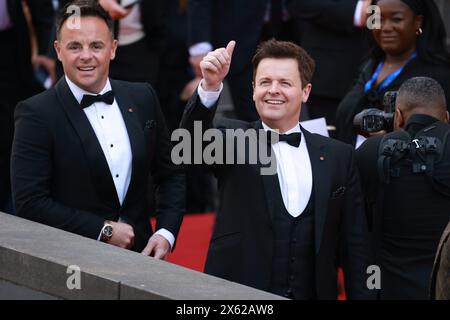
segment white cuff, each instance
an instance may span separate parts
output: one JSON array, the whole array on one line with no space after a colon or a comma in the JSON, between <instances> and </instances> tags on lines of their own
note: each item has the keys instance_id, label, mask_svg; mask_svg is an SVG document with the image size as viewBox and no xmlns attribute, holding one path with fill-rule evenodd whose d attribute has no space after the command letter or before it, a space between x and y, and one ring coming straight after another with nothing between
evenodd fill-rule
<instances>
[{"instance_id":1,"label":"white cuff","mask_svg":"<svg viewBox=\"0 0 450 320\"><path fill-rule=\"evenodd\" d=\"M359 0L356 7L354 15L354 25L357 27L362 27L362 23L361 21L363 5L365 1L363 0Z\"/></svg>"},{"instance_id":2,"label":"white cuff","mask_svg":"<svg viewBox=\"0 0 450 320\"><path fill-rule=\"evenodd\" d=\"M158 234L165 238L169 243L170 245L170 249L172 249L175 241L175 238L171 232L166 229L162 228L155 232L155 234Z\"/></svg>"},{"instance_id":3,"label":"white cuff","mask_svg":"<svg viewBox=\"0 0 450 320\"><path fill-rule=\"evenodd\" d=\"M189 52L190 56L193 56L204 55L211 51L212 51L213 47L212 46L209 42L201 42L194 45L189 48Z\"/></svg>"},{"instance_id":4,"label":"white cuff","mask_svg":"<svg viewBox=\"0 0 450 320\"><path fill-rule=\"evenodd\" d=\"M223 83L220 84L220 88L216 91L206 91L202 86L204 79L202 79L199 84L197 90L197 92L199 96L201 102L205 107L210 108L217 102L223 89Z\"/></svg>"}]
</instances>

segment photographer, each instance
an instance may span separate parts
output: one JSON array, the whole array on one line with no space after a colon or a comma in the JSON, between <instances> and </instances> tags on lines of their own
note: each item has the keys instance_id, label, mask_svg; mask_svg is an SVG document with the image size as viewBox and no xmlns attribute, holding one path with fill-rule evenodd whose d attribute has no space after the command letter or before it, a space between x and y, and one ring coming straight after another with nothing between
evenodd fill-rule
<instances>
[{"instance_id":1,"label":"photographer","mask_svg":"<svg viewBox=\"0 0 450 320\"><path fill-rule=\"evenodd\" d=\"M450 133L449 119L444 91L435 80L425 77L416 77L404 82L398 91L394 119L394 132L381 136L375 136L365 141L357 151L357 160L367 208L373 233L373 248L377 264L381 270L381 288L379 292L379 299L427 299L430 276L437 247L442 233L450 218L450 145L447 140Z\"/></svg>"}]
</instances>

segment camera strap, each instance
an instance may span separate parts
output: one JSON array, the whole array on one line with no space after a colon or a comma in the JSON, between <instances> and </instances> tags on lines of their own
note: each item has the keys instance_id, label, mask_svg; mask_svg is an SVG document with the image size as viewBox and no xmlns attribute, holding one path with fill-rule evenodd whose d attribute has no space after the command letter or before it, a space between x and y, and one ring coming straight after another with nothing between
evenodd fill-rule
<instances>
[{"instance_id":1,"label":"camera strap","mask_svg":"<svg viewBox=\"0 0 450 320\"><path fill-rule=\"evenodd\" d=\"M434 177L435 165L441 161L450 132L450 125L444 123L438 122L421 130L412 138L408 132L402 130L386 134L381 141L379 148L378 166L378 173L381 183L386 184L390 184L391 178L400 177L401 166L395 166L402 160L407 159L411 164L411 172L414 174L425 174L435 190L446 196L450 196L450 186L445 186L439 183Z\"/></svg>"},{"instance_id":2,"label":"camera strap","mask_svg":"<svg viewBox=\"0 0 450 320\"><path fill-rule=\"evenodd\" d=\"M389 184L391 176L398 176L400 172L399 173L399 168L393 168L393 165L405 157L408 152L409 154L409 144L411 140L409 133L403 130L387 134L382 138L379 148L378 165L377 163L379 179L382 183Z\"/></svg>"}]
</instances>

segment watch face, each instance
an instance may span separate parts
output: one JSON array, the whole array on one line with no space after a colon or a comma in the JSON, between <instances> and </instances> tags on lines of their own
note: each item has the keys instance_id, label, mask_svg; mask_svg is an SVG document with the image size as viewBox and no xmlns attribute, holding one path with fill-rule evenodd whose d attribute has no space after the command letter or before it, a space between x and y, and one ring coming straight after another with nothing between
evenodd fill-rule
<instances>
[{"instance_id":1,"label":"watch face","mask_svg":"<svg viewBox=\"0 0 450 320\"><path fill-rule=\"evenodd\" d=\"M108 237L111 237L113 233L113 229L111 225L107 225L107 227L106 225L103 231L103 234Z\"/></svg>"}]
</instances>

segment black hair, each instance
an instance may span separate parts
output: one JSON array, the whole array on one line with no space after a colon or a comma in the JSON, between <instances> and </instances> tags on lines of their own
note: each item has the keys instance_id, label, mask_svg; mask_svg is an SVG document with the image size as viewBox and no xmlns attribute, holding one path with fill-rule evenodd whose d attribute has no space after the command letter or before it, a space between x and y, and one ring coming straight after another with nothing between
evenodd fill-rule
<instances>
[{"instance_id":1,"label":"black hair","mask_svg":"<svg viewBox=\"0 0 450 320\"><path fill-rule=\"evenodd\" d=\"M75 14L79 14L81 18L82 17L88 17L86 16L97 17L103 19L107 25L112 37L114 36L114 24L112 19L108 12L98 3L98 0L75 0L67 3L63 8L58 11L56 18L56 29L58 40L61 34L61 29L64 23L71 17ZM76 10L72 9L76 7Z\"/></svg>"},{"instance_id":2,"label":"black hair","mask_svg":"<svg viewBox=\"0 0 450 320\"><path fill-rule=\"evenodd\" d=\"M298 68L303 88L310 83L315 69L315 62L305 50L292 42L275 40L275 38L264 42L260 43L252 60L253 70L253 80L255 80L256 72L258 66L262 59L269 58L292 58L298 62Z\"/></svg>"},{"instance_id":3,"label":"black hair","mask_svg":"<svg viewBox=\"0 0 450 320\"><path fill-rule=\"evenodd\" d=\"M413 77L404 82L399 89L397 95L397 99L402 101L406 109L410 111L418 108L427 110L431 112L436 111L446 111L446 99L444 91L441 85L435 80L429 77Z\"/></svg>"}]
</instances>

